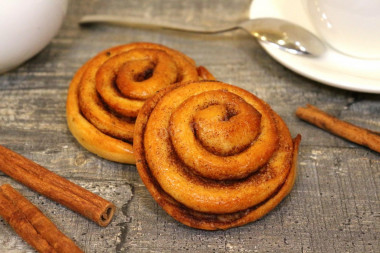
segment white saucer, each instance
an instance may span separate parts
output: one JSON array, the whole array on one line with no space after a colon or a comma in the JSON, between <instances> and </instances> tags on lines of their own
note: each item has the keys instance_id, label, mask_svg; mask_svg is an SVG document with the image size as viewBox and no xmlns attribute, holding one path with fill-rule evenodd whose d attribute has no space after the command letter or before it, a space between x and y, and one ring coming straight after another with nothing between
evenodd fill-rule
<instances>
[{"instance_id":1,"label":"white saucer","mask_svg":"<svg viewBox=\"0 0 380 253\"><path fill-rule=\"evenodd\" d=\"M269 55L284 66L301 75L324 84L344 89L355 91L373 93L380 93L380 60L367 60L351 57L343 54L329 47L327 51L322 57L316 58L294 55L285 52L265 43L260 43ZM267 17L274 17L284 19L301 25L316 34L316 32L310 21L306 15L306 10L303 5L302 0L254 0L250 12L250 18Z\"/></svg>"}]
</instances>

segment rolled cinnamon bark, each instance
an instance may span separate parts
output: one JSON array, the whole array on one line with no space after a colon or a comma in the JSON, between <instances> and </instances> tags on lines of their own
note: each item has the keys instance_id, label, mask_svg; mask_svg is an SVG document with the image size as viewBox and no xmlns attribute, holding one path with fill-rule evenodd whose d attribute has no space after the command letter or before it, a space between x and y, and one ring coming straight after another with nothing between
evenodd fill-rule
<instances>
[{"instance_id":1,"label":"rolled cinnamon bark","mask_svg":"<svg viewBox=\"0 0 380 253\"><path fill-rule=\"evenodd\" d=\"M243 225L260 218L274 208L291 191L296 175L296 162L300 136L292 140L288 129L284 122L266 103L247 91L225 83L214 81L200 81L177 84L162 90L146 102L137 117L134 139L134 147L137 168L142 180L153 197L166 212L180 222L191 227L209 230L224 229Z\"/></svg>"},{"instance_id":2,"label":"rolled cinnamon bark","mask_svg":"<svg viewBox=\"0 0 380 253\"><path fill-rule=\"evenodd\" d=\"M102 226L107 226L112 219L116 207L110 202L98 196L60 176L52 172L32 161L0 145L0 170L4 173L35 191L51 199L84 216Z\"/></svg>"},{"instance_id":3,"label":"rolled cinnamon bark","mask_svg":"<svg viewBox=\"0 0 380 253\"><path fill-rule=\"evenodd\" d=\"M9 184L5 184L0 187L0 214L10 225L16 232L21 237L38 251L41 252L54 252L71 253L82 252L82 250L70 239L61 232L40 210L24 197Z\"/></svg>"},{"instance_id":4,"label":"rolled cinnamon bark","mask_svg":"<svg viewBox=\"0 0 380 253\"><path fill-rule=\"evenodd\" d=\"M304 107L299 107L296 111L296 116L312 124L333 134L346 139L357 144L365 146L375 151L380 153L380 135L367 129L363 128L341 120L328 114L325 112L312 105L309 104Z\"/></svg>"},{"instance_id":5,"label":"rolled cinnamon bark","mask_svg":"<svg viewBox=\"0 0 380 253\"><path fill-rule=\"evenodd\" d=\"M132 143L135 119L145 100L154 95L157 91L174 83L181 81L208 79L215 79L204 67L197 68L194 61L189 57L180 52L158 44L148 43L132 43L111 48L101 52L81 67L75 75L70 85L67 98L66 109L67 121L70 131L82 146L94 153L109 160L124 163L135 163L132 147Z\"/></svg>"}]
</instances>

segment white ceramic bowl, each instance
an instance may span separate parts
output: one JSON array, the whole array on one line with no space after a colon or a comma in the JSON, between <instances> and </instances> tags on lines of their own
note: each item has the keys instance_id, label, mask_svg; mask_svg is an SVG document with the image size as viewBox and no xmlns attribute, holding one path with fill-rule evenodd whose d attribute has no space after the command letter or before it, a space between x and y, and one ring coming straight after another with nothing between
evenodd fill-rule
<instances>
[{"instance_id":1,"label":"white ceramic bowl","mask_svg":"<svg viewBox=\"0 0 380 253\"><path fill-rule=\"evenodd\" d=\"M380 0L306 0L311 20L319 33L332 47L341 52L356 57L370 59L380 59Z\"/></svg>"},{"instance_id":2,"label":"white ceramic bowl","mask_svg":"<svg viewBox=\"0 0 380 253\"><path fill-rule=\"evenodd\" d=\"M47 45L57 33L61 26L67 10L68 0L0 0L0 73L3 73L18 66L38 53Z\"/></svg>"}]
</instances>

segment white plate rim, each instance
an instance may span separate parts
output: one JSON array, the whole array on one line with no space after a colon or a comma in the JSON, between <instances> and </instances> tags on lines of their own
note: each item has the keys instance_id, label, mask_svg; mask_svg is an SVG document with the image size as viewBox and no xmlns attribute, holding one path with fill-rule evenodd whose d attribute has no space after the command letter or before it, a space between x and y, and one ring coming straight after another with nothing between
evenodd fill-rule
<instances>
[{"instance_id":1,"label":"white plate rim","mask_svg":"<svg viewBox=\"0 0 380 253\"><path fill-rule=\"evenodd\" d=\"M298 74L310 79L330 86L353 91L380 94L380 60L367 60L359 59L345 55L329 47L323 57L314 58L296 55L292 55L276 48L261 41L260 44L267 53L274 59L284 66ZM250 18L261 17L273 17L285 19L291 22L297 23L316 33L305 13L302 4L301 0L284 0L255 0L251 7L251 11ZM287 11L287 6L291 6L291 10ZM293 15L296 13L302 13L302 15Z\"/></svg>"}]
</instances>

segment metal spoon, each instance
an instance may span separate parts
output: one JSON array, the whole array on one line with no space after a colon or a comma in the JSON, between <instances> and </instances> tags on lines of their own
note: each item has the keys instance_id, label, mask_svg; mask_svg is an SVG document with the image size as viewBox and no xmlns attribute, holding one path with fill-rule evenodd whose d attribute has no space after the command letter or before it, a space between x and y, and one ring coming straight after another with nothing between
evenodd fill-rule
<instances>
[{"instance_id":1,"label":"metal spoon","mask_svg":"<svg viewBox=\"0 0 380 253\"><path fill-rule=\"evenodd\" d=\"M176 24L167 24L147 23L135 22L122 17L107 15L90 15L82 17L78 24L82 25L98 23L148 28L162 28L189 32L213 34L216 33L221 33L238 29L244 30L262 42L266 43L293 54L317 57L321 55L325 52L326 48L323 42L311 32L295 24L283 20L272 18L260 18L247 20L235 25L216 28L192 28L187 26Z\"/></svg>"}]
</instances>

